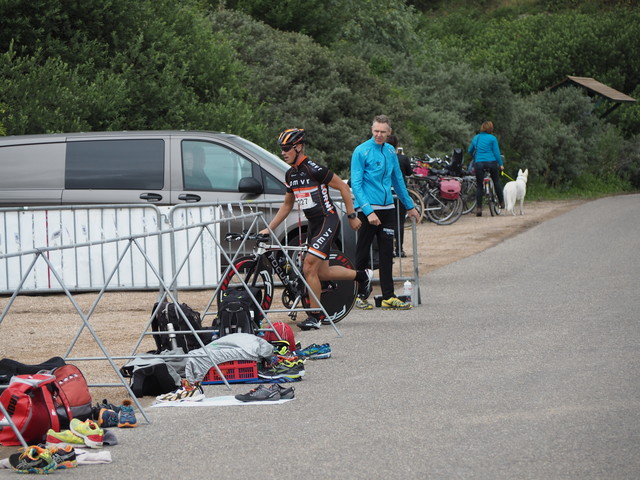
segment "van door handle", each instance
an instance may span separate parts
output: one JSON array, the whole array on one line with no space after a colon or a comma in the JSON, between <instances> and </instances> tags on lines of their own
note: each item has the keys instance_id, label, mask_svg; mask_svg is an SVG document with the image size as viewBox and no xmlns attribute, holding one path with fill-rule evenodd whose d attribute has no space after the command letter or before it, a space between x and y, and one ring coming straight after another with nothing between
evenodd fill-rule
<instances>
[{"instance_id":1,"label":"van door handle","mask_svg":"<svg viewBox=\"0 0 640 480\"><path fill-rule=\"evenodd\" d=\"M146 200L151 202L156 201L161 201L163 197L159 194L153 193L144 193L140 195L140 199Z\"/></svg>"},{"instance_id":2,"label":"van door handle","mask_svg":"<svg viewBox=\"0 0 640 480\"><path fill-rule=\"evenodd\" d=\"M200 202L201 198L199 195L193 194L182 194L178 196L178 200L182 200L188 203Z\"/></svg>"}]
</instances>

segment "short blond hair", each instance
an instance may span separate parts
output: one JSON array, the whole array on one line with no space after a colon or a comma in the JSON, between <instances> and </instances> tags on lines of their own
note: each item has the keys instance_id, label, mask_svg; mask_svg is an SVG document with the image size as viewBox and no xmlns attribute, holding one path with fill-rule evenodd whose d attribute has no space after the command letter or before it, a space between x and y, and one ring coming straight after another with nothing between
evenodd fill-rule
<instances>
[{"instance_id":1,"label":"short blond hair","mask_svg":"<svg viewBox=\"0 0 640 480\"><path fill-rule=\"evenodd\" d=\"M491 121L484 121L481 126L480 132L490 133L489 134L493 133L494 127L493 122Z\"/></svg>"}]
</instances>

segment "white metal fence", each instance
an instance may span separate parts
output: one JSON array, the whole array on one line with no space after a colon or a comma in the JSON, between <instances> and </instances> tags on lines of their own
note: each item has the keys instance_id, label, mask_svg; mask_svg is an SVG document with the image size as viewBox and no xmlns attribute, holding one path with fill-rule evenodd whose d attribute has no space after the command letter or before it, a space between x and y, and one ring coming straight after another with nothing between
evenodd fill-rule
<instances>
[{"instance_id":1,"label":"white metal fence","mask_svg":"<svg viewBox=\"0 0 640 480\"><path fill-rule=\"evenodd\" d=\"M19 285L22 293L61 293L64 289L52 271L53 267L69 291L76 292L102 290L117 261L119 266L108 283L106 290L151 290L160 288L160 283L144 256L151 258L165 280L171 279L179 272L172 289L215 288L218 284L223 258L220 238L228 231L245 231L254 219L249 215L261 210L267 219L274 215L280 202L258 203L248 202L231 204L186 204L170 207L159 207L151 205L95 205L44 207L21 207L0 209L0 294L12 294ZM354 260L357 235L345 224L341 238L341 249ZM413 263L399 259L400 275L397 280L411 279L418 284L417 251ZM201 223L209 223L214 235L199 235L198 229L179 228ZM127 248L131 237L136 237L143 250ZM290 232L292 226L284 224L281 228ZM39 254L46 256L46 261L38 260ZM187 262L183 267L177 264L182 261ZM415 230L412 241L415 246Z\"/></svg>"}]
</instances>

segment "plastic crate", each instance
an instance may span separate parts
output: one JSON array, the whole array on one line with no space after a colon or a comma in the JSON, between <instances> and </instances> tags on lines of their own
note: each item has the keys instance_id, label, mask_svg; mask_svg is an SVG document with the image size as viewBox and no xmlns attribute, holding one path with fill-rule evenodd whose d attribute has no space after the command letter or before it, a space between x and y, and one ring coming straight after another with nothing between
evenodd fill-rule
<instances>
[{"instance_id":1,"label":"plastic crate","mask_svg":"<svg viewBox=\"0 0 640 480\"><path fill-rule=\"evenodd\" d=\"M218 366L228 383L241 383L250 380L258 379L257 363L254 361L232 361L219 364ZM203 384L220 384L224 383L222 379L215 368L216 367L212 367L202 381Z\"/></svg>"}]
</instances>

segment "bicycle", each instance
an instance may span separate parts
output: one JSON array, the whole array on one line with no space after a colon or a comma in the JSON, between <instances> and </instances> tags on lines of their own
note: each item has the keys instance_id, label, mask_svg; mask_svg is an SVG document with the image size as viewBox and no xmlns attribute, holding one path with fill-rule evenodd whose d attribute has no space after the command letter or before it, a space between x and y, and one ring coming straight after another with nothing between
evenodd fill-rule
<instances>
[{"instance_id":1,"label":"bicycle","mask_svg":"<svg viewBox=\"0 0 640 480\"><path fill-rule=\"evenodd\" d=\"M417 191L408 188L407 190L409 195L411 198L418 213L419 217L415 224L420 224L423 220L425 215L425 209L423 200L422 196ZM412 224L410 216L406 216L404 220L404 228L408 229L412 228Z\"/></svg>"},{"instance_id":2,"label":"bicycle","mask_svg":"<svg viewBox=\"0 0 640 480\"><path fill-rule=\"evenodd\" d=\"M425 177L414 176L409 178L408 183L411 189L417 191L422 197L424 208L424 212L429 220L438 225L450 225L459 219L462 214L462 201L459 197L455 199L447 199L442 197L440 191L440 177L434 175L430 175Z\"/></svg>"},{"instance_id":3,"label":"bicycle","mask_svg":"<svg viewBox=\"0 0 640 480\"><path fill-rule=\"evenodd\" d=\"M485 175L483 182L484 195L487 201L487 202L491 216L499 216L501 213L501 209L500 205L493 181L491 178L490 173L486 170Z\"/></svg>"},{"instance_id":4,"label":"bicycle","mask_svg":"<svg viewBox=\"0 0 640 480\"><path fill-rule=\"evenodd\" d=\"M290 311L289 315L294 321L300 308L309 308L309 296L305 283L301 277L303 256L308 250L308 245L293 246L289 245L284 246L267 243L270 235L233 233L229 232L224 239L230 242L244 239L255 240L256 244L251 254L239 257L233 263L238 273L230 266L221 282L218 298L219 305L223 292L228 289L243 285L242 279L247 286L262 290L261 308L266 311L271 308L274 296L274 273L280 281L283 289L281 300L284 307ZM357 294L357 282L344 280L332 281L322 281L322 292L319 300L328 317L322 323L329 324L329 317L335 324L343 319L353 308ZM341 251L332 250L329 257L330 266L339 265L354 270L354 266L349 258ZM294 252L291 257L283 252ZM289 262L294 261L294 266Z\"/></svg>"},{"instance_id":5,"label":"bicycle","mask_svg":"<svg viewBox=\"0 0 640 480\"><path fill-rule=\"evenodd\" d=\"M477 203L476 198L477 183L474 175L466 175L461 178L462 187L461 188L460 197L462 201L462 214L465 215L471 212L475 209Z\"/></svg>"}]
</instances>

